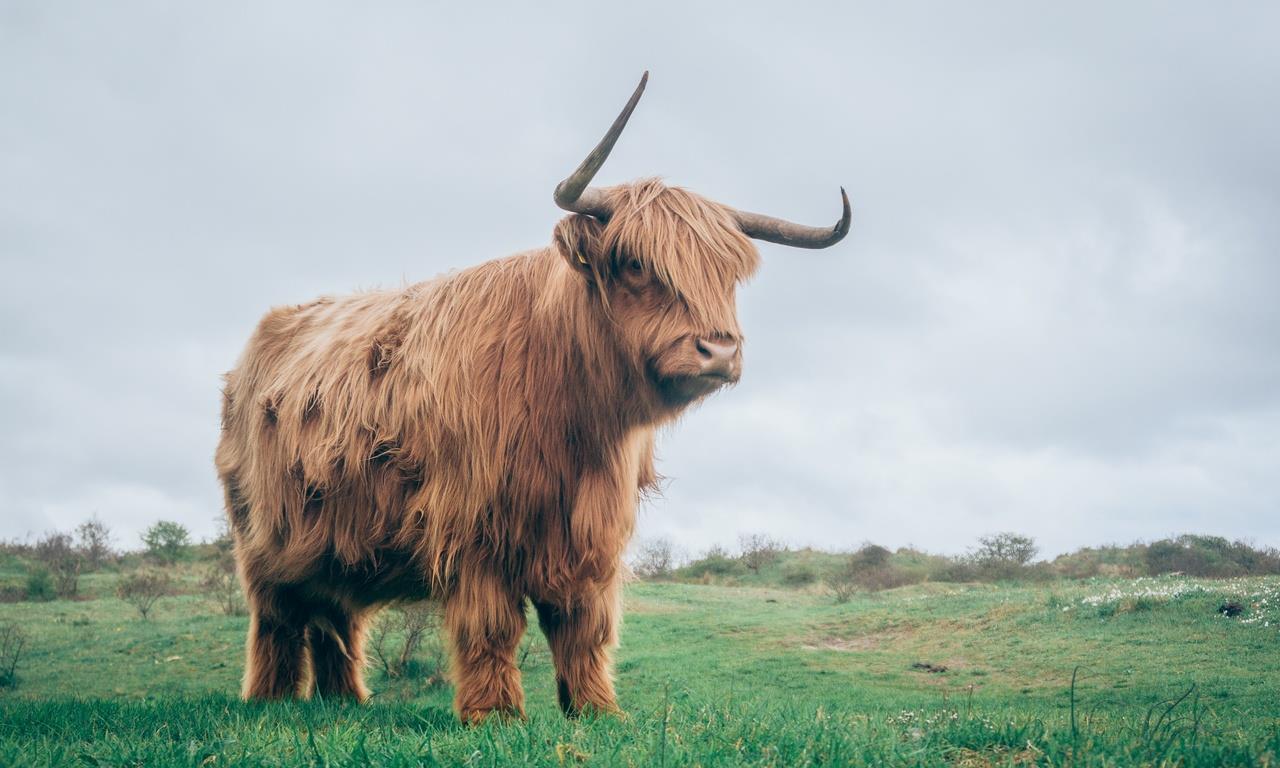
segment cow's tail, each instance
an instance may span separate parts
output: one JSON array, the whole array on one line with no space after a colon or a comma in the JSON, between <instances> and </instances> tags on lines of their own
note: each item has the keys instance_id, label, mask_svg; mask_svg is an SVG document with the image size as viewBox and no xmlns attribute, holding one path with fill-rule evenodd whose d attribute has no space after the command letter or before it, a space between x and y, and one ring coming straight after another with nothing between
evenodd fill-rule
<instances>
[{"instance_id":1,"label":"cow's tail","mask_svg":"<svg viewBox=\"0 0 1280 768\"><path fill-rule=\"evenodd\" d=\"M312 628L327 635L345 658L352 662L356 661L351 654L342 635L328 617L323 615L317 615L312 618L310 623Z\"/></svg>"}]
</instances>

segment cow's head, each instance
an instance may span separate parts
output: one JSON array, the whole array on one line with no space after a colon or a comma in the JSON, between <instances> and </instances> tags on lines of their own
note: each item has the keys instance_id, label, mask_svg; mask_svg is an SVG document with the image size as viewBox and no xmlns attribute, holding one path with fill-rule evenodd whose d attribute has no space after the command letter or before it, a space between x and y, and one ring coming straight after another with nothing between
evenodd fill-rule
<instances>
[{"instance_id":1,"label":"cow's head","mask_svg":"<svg viewBox=\"0 0 1280 768\"><path fill-rule=\"evenodd\" d=\"M556 225L555 244L562 257L580 275L586 290L596 293L600 310L608 314L624 352L664 406L678 408L740 378L742 335L736 318L735 288L754 273L760 259L751 238L799 247L826 248L844 238L852 219L849 203L842 188L843 216L837 224L829 228L803 226L772 217L740 211L653 179L605 189L588 186L608 155L643 92L648 76L646 72L632 97L599 144L573 174L555 188L555 202L573 214Z\"/></svg>"}]
</instances>

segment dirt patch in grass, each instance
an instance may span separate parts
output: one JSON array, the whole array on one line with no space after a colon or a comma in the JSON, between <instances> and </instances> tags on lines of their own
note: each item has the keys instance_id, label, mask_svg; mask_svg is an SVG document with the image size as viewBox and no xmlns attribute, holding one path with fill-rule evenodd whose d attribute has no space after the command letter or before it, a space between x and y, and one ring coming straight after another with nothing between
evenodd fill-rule
<instances>
[{"instance_id":1,"label":"dirt patch in grass","mask_svg":"<svg viewBox=\"0 0 1280 768\"><path fill-rule=\"evenodd\" d=\"M877 632L851 637L826 636L807 640L798 645L804 650L819 651L862 652L872 651L904 639L912 633L896 631Z\"/></svg>"},{"instance_id":2,"label":"dirt patch in grass","mask_svg":"<svg viewBox=\"0 0 1280 768\"><path fill-rule=\"evenodd\" d=\"M1028 610L1028 605L1010 602L993 606L982 613L975 622L976 626L983 629L1003 627L1009 620L1024 613Z\"/></svg>"},{"instance_id":3,"label":"dirt patch in grass","mask_svg":"<svg viewBox=\"0 0 1280 768\"><path fill-rule=\"evenodd\" d=\"M688 606L639 598L627 597L624 604L624 613L651 614L671 614L684 613L690 611Z\"/></svg>"}]
</instances>

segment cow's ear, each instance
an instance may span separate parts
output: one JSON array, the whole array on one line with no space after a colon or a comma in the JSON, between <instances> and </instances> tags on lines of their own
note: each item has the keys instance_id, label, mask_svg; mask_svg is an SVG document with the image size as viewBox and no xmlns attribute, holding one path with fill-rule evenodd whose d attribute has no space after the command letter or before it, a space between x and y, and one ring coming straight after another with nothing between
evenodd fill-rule
<instances>
[{"instance_id":1,"label":"cow's ear","mask_svg":"<svg viewBox=\"0 0 1280 768\"><path fill-rule=\"evenodd\" d=\"M594 282L606 271L606 267L602 247L604 224L594 217L580 214L573 214L564 218L556 225L553 238L555 247L568 264L588 280Z\"/></svg>"}]
</instances>

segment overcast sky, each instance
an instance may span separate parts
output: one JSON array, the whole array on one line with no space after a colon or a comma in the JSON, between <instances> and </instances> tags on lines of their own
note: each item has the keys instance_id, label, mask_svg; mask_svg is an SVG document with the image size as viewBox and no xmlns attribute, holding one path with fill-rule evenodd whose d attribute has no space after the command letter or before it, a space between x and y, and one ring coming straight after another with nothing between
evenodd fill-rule
<instances>
[{"instance_id":1,"label":"overcast sky","mask_svg":"<svg viewBox=\"0 0 1280 768\"><path fill-rule=\"evenodd\" d=\"M1011 529L1035 536L1046 552L1193 530L1280 545L1280 14L1273 4L955 4L635 3L610 11L598 3L521 3L504 12L464 3L55 3L2 0L0 21L0 538L24 538L99 514L130 548L145 525L169 517L209 536L222 509L211 458L218 434L219 382L267 307L360 288L400 285L548 242L559 215L550 193L596 141L647 68L650 87L598 182L657 175L729 204L821 225L836 219L840 184L854 201L854 229L840 246L814 253L761 244L764 267L738 298L747 341L744 379L663 433L658 451L667 491L641 511L640 536L670 536L692 553L749 531L834 549L868 540L961 553L982 533Z\"/></svg>"}]
</instances>

